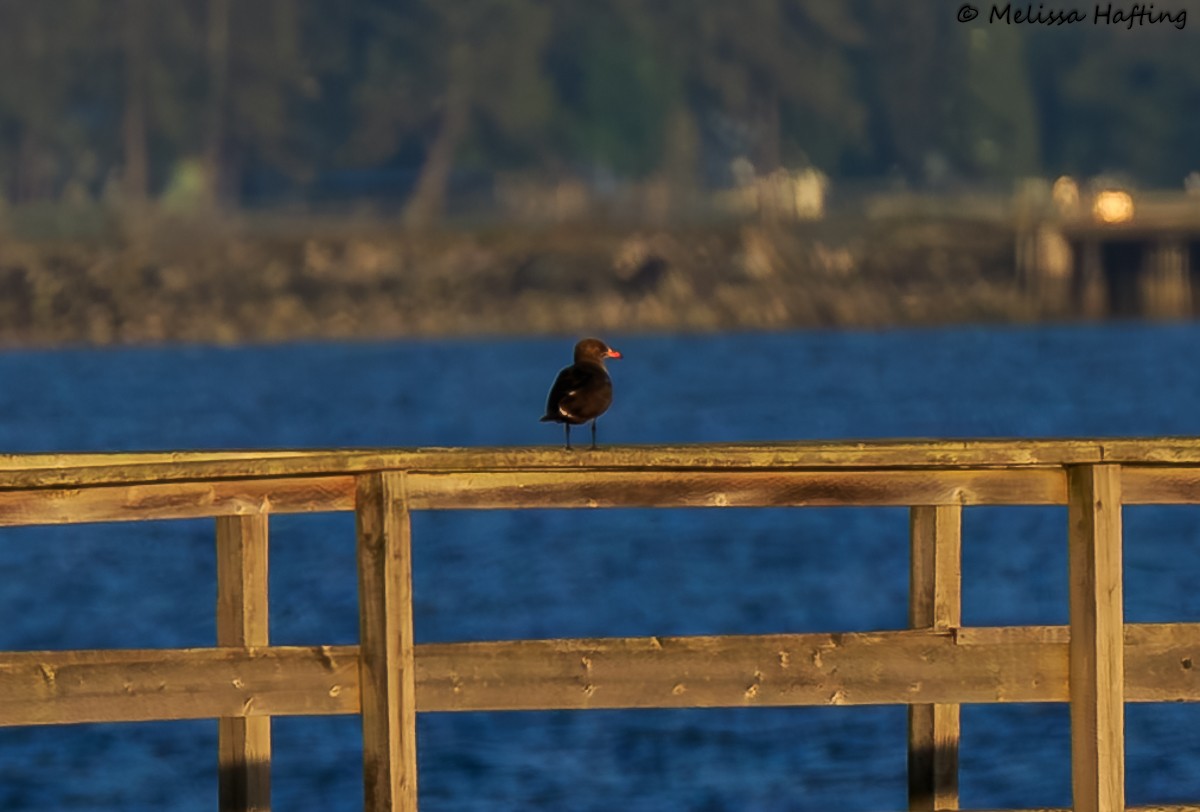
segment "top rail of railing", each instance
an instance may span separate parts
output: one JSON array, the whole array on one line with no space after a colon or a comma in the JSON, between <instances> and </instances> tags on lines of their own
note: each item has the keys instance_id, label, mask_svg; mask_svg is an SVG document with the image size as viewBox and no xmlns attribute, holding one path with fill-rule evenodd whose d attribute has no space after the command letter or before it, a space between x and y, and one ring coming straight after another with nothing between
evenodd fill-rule
<instances>
[{"instance_id":1,"label":"top rail of railing","mask_svg":"<svg viewBox=\"0 0 1200 812\"><path fill-rule=\"evenodd\" d=\"M0 491L159 482L352 474L376 470L445 471L678 469L683 470L732 469L808 470L813 469L896 469L1011 468L1103 463L1131 465L1200 465L1200 436L1096 439L1014 439L807 441L784 443L762 443L622 446L569 452L557 447L446 448L391 448L19 454L0 455Z\"/></svg>"}]
</instances>

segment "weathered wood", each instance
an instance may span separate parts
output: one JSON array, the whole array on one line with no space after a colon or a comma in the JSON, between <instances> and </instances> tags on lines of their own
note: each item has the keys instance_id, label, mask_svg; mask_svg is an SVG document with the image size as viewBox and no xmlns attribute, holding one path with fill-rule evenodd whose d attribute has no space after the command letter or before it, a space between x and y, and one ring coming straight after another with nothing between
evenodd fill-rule
<instances>
[{"instance_id":1,"label":"weathered wood","mask_svg":"<svg viewBox=\"0 0 1200 812\"><path fill-rule=\"evenodd\" d=\"M1140 805L1127 808L1128 812L1200 812L1200 806L1194 805ZM978 812L1073 812L1073 810L1065 808L1038 808L1036 809L1006 810L978 810Z\"/></svg>"},{"instance_id":2,"label":"weathered wood","mask_svg":"<svg viewBox=\"0 0 1200 812\"><path fill-rule=\"evenodd\" d=\"M217 574L217 599L216 626L218 647L269 646L268 597L268 516L260 514L245 516L220 516L216 520ZM265 812L270 809L271 724L269 717L222 717L218 722L219 809L223 812Z\"/></svg>"},{"instance_id":3,"label":"weathered wood","mask_svg":"<svg viewBox=\"0 0 1200 812\"><path fill-rule=\"evenodd\" d=\"M358 712L358 646L331 647L213 648L196 649L11 652L0 653L0 726L261 716L318 715Z\"/></svg>"},{"instance_id":4,"label":"weathered wood","mask_svg":"<svg viewBox=\"0 0 1200 812\"><path fill-rule=\"evenodd\" d=\"M269 641L268 558L268 516L259 514L242 516L220 516L216 520L217 568L217 602L216 623L217 645L230 647L267 646Z\"/></svg>"},{"instance_id":5,"label":"weathered wood","mask_svg":"<svg viewBox=\"0 0 1200 812\"><path fill-rule=\"evenodd\" d=\"M69 489L52 489L25 491L0 491L0 526L202 518L217 516L353 510L354 482L352 476L331 476L269 480L235 480L132 485L116 485Z\"/></svg>"},{"instance_id":6,"label":"weathered wood","mask_svg":"<svg viewBox=\"0 0 1200 812\"><path fill-rule=\"evenodd\" d=\"M1061 470L1036 468L1019 470L839 471L673 471L626 472L598 471L446 473L409 474L412 509L637 506L756 507L782 505L1037 504L1065 504L1065 478ZM336 511L353 510L354 479L345 475L258 480L224 480L0 492L0 526L197 518L226 515Z\"/></svg>"},{"instance_id":7,"label":"weathered wood","mask_svg":"<svg viewBox=\"0 0 1200 812\"><path fill-rule=\"evenodd\" d=\"M820 441L773 444L611 447L573 454L551 445L542 448L370 449L291 451L240 451L152 454L0 455L0 490L205 480L353 474L382 470L439 471L670 469L701 469L922 468L1047 466L1104 462L1200 465L1200 438L1169 437L1113 440L1069 440L1047 439Z\"/></svg>"},{"instance_id":8,"label":"weathered wood","mask_svg":"<svg viewBox=\"0 0 1200 812\"><path fill-rule=\"evenodd\" d=\"M224 545L253 544L269 513L358 509L362 647L265 648L265 585L261 637L235 607L237 590L249 615L253 564L222 552L222 624L243 624L240 645L229 627L218 636L225 648L192 651L0 654L0 725L222 717L223 780L255 782L246 764L258 763L269 715L362 712L368 809L416 809L415 712L438 711L899 703L910 705L910 749L930 756L913 769L926 786L914 792L914 808L956 806L949 755L957 738L957 718L937 712L961 702L1071 701L1073 782L1077 809L1122 809L1124 701L1200 701L1200 624L1121 625L1120 504L1200 503L1200 438L1131 439L814 442L763 445L613 447L571 455L557 448L316 450L0 456L0 525L221 516ZM848 505L921 505L913 511L914 552L912 625L926 628L870 634L528 641L413 646L408 511L413 509L538 507ZM962 504L1069 504L1071 627L958 629L956 545L946 547Z\"/></svg>"},{"instance_id":9,"label":"weathered wood","mask_svg":"<svg viewBox=\"0 0 1200 812\"><path fill-rule=\"evenodd\" d=\"M962 628L952 632L917 630L840 634L514 641L424 644L414 647L418 712L497 710L939 703L1067 702L1069 628L1059 627ZM234 717L347 714L360 712L358 646L20 652L0 653L0 726ZM1200 623L1126 625L1126 700L1131 702L1200 701Z\"/></svg>"},{"instance_id":10,"label":"weathered wood","mask_svg":"<svg viewBox=\"0 0 1200 812\"><path fill-rule=\"evenodd\" d=\"M1153 466L1127 467L1123 466L1121 478L1122 502L1127 505L1150 504L1200 504L1200 468L1193 467Z\"/></svg>"},{"instance_id":11,"label":"weathered wood","mask_svg":"<svg viewBox=\"0 0 1200 812\"><path fill-rule=\"evenodd\" d=\"M163 451L157 452L104 452L0 454L0 471L74 468L111 466L118 458L123 465L160 465L165 464L268 459L290 457L303 457L313 454L312 450L283 449L278 450Z\"/></svg>"},{"instance_id":12,"label":"weathered wood","mask_svg":"<svg viewBox=\"0 0 1200 812\"><path fill-rule=\"evenodd\" d=\"M910 628L952 629L961 626L961 507L922 505L911 508L910 517L910 589L909 622Z\"/></svg>"},{"instance_id":13,"label":"weathered wood","mask_svg":"<svg viewBox=\"0 0 1200 812\"><path fill-rule=\"evenodd\" d=\"M921 506L912 507L910 514L910 573L909 628L947 631L961 626L961 506ZM913 704L908 707L908 760L909 808L915 810L958 809L958 768L960 708L958 704Z\"/></svg>"},{"instance_id":14,"label":"weathered wood","mask_svg":"<svg viewBox=\"0 0 1200 812\"><path fill-rule=\"evenodd\" d=\"M956 645L951 632L913 630L872 633L783 635L732 637L641 638L624 640L517 641L499 645L478 644L421 649L417 665L422 704L460 710L563 708L614 708L896 704L947 702L1062 701L1066 698L1066 646L1012 644L967 648Z\"/></svg>"},{"instance_id":15,"label":"weathered wood","mask_svg":"<svg viewBox=\"0 0 1200 812\"><path fill-rule=\"evenodd\" d=\"M1200 437L1165 437L1120 439L1034 439L811 441L779 444L751 444L607 447L584 453L569 453L553 445L537 448L340 449L145 453L0 455L0 490L89 487L102 485L358 474L376 470L456 471L670 469L674 470L880 468L884 469L1042 467L1107 462L1137 465L1200 466Z\"/></svg>"},{"instance_id":16,"label":"weathered wood","mask_svg":"<svg viewBox=\"0 0 1200 812\"><path fill-rule=\"evenodd\" d=\"M742 507L871 505L882 506L988 504L1066 504L1065 477L1061 469L1033 469L1017 470L833 471L549 471L414 473L409 476L409 496L412 509L488 509L635 507Z\"/></svg>"},{"instance_id":17,"label":"weathered wood","mask_svg":"<svg viewBox=\"0 0 1200 812\"><path fill-rule=\"evenodd\" d=\"M947 470L943 472L868 472L793 471L645 472L643 478L679 482L680 491L664 495L671 504L701 506L760 506L770 504L848 504L857 497L865 504L912 504L931 498L942 504L1066 504L1065 476L1059 470L1035 468L1006 470ZM341 474L264 480L228 480L7 491L0 490L0 526L198 518L221 515L339 511L353 510L354 477ZM628 473L519 471L512 473L413 474L415 497L421 509L448 507L597 506L604 504L650 504L648 497L637 498L638 478L627 479L637 487L623 488L616 482ZM1200 504L1200 468L1143 466L1123 468L1122 485L1124 504ZM582 481L596 482L597 495L580 496L577 485ZM539 490L539 495L504 492L506 478L515 487Z\"/></svg>"},{"instance_id":18,"label":"weathered wood","mask_svg":"<svg viewBox=\"0 0 1200 812\"><path fill-rule=\"evenodd\" d=\"M361 475L357 482L358 563L360 616L360 675L364 760L364 798L366 812L415 812L417 805L416 700L413 631L410 519L405 490L405 474L386 472Z\"/></svg>"},{"instance_id":19,"label":"weathered wood","mask_svg":"<svg viewBox=\"0 0 1200 812\"><path fill-rule=\"evenodd\" d=\"M1121 812L1124 808L1124 659L1121 540L1121 469L1115 464L1071 467L1068 472L1069 498L1070 704L1072 736L1072 770L1073 804L1076 812Z\"/></svg>"}]
</instances>

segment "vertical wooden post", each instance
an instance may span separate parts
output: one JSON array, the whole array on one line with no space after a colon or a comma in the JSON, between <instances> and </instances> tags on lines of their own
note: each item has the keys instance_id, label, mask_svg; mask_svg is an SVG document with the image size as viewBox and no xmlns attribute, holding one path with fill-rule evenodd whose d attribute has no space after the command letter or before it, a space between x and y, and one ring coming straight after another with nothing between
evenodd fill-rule
<instances>
[{"instance_id":1,"label":"vertical wooden post","mask_svg":"<svg viewBox=\"0 0 1200 812\"><path fill-rule=\"evenodd\" d=\"M364 759L365 805L366 812L415 812L417 804L416 719L410 541L411 532L403 472L378 472L360 475L357 479L358 564L360 615L360 680Z\"/></svg>"},{"instance_id":2,"label":"vertical wooden post","mask_svg":"<svg viewBox=\"0 0 1200 812\"><path fill-rule=\"evenodd\" d=\"M1124 808L1124 718L1121 493L1119 465L1101 464L1068 467L1070 646L1069 682L1072 741L1073 809L1077 812L1122 812Z\"/></svg>"},{"instance_id":3,"label":"vertical wooden post","mask_svg":"<svg viewBox=\"0 0 1200 812\"><path fill-rule=\"evenodd\" d=\"M910 513L910 593L909 624L911 628L951 629L961 625L961 506L914 506ZM958 704L923 704L908 706L908 755L909 809L914 810L957 809L960 716Z\"/></svg>"},{"instance_id":4,"label":"vertical wooden post","mask_svg":"<svg viewBox=\"0 0 1200 812\"><path fill-rule=\"evenodd\" d=\"M217 566L217 645L233 647L264 646L269 644L268 615L268 515L224 516L216 518ZM267 812L270 808L270 775L271 741L270 717L224 717L218 720L219 807L222 812Z\"/></svg>"}]
</instances>

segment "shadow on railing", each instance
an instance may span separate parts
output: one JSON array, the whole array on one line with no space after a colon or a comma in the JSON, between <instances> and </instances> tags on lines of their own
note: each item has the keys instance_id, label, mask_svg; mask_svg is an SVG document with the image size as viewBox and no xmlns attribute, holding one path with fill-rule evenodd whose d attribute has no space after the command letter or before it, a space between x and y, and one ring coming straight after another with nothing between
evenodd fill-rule
<instances>
[{"instance_id":1,"label":"shadow on railing","mask_svg":"<svg viewBox=\"0 0 1200 812\"><path fill-rule=\"evenodd\" d=\"M455 449L0 456L0 526L215 517L218 554L217 647L204 649L11 652L0 654L0 725L219 718L220 808L230 810L269 809L272 715L362 714L366 808L371 811L416 809L416 713L434 711L887 704L908 705L910 809L958 808L959 703L1070 702L1074 809L1110 812L1124 808L1124 702L1200 701L1200 623L1123 624L1121 558L1121 505L1200 502L1200 439L939 441L615 448L575 454L549 449ZM409 516L413 510L634 507L752 507L810 505L905 506L910 507L910 630L881 632L502 641L413 645ZM1070 626L963 627L961 623L961 516L964 505L1068 505ZM306 647L269 645L267 601L268 515L275 513L352 510L357 511L360 645Z\"/></svg>"}]
</instances>

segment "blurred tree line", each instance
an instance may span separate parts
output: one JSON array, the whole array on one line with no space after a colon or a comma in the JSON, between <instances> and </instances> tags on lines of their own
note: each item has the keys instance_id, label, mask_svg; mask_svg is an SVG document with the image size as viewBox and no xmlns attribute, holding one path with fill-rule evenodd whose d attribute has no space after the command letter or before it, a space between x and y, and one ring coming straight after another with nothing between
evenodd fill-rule
<instances>
[{"instance_id":1,"label":"blurred tree line","mask_svg":"<svg viewBox=\"0 0 1200 812\"><path fill-rule=\"evenodd\" d=\"M953 7L935 0L901 3L894 0L615 0L593 3L540 0L0 0L0 198L12 202L100 197L133 207L147 200L200 199L205 206L236 205L277 194L304 197L332 178L385 187L406 200L406 216L417 225L437 220L456 177L500 172L601 181L657 178L683 189L726 185L731 160L744 155L761 174L782 166L814 165L836 178L897 178L915 184L996 182L1031 173L1126 171L1143 183L1175 186L1200 163L1200 61L1191 56L1190 32L1169 26L1016 26L956 23Z\"/></svg>"}]
</instances>

